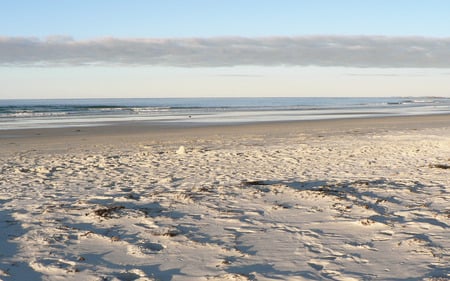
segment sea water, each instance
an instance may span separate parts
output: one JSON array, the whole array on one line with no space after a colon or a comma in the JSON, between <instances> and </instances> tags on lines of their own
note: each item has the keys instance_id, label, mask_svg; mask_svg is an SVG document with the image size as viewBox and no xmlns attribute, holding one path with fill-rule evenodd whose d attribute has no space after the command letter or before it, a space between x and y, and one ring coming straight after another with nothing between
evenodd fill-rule
<instances>
[{"instance_id":1,"label":"sea water","mask_svg":"<svg viewBox=\"0 0 450 281\"><path fill-rule=\"evenodd\" d=\"M306 120L390 116L422 115L450 113L450 98L430 97L417 98L405 97L389 97L385 98L154 98L132 99L45 99L23 100L0 100L0 129L43 128L81 126L106 125L121 122L140 121L158 123L202 124L221 123L235 123Z\"/></svg>"}]
</instances>

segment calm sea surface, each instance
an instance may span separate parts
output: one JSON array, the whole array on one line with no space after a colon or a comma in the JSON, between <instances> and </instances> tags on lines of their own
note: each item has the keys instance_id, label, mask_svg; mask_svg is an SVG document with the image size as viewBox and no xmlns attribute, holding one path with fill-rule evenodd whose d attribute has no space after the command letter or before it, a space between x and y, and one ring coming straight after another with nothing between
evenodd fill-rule
<instances>
[{"instance_id":1,"label":"calm sea surface","mask_svg":"<svg viewBox=\"0 0 450 281\"><path fill-rule=\"evenodd\" d=\"M450 113L450 98L425 97L421 98L406 98L394 97L392 98L209 98L115 99L64 99L42 100L0 100L0 130L9 129L62 127L100 125L107 125L115 122L140 121L159 123L231 123L277 121L308 120L386 116L424 115L444 113Z\"/></svg>"}]
</instances>

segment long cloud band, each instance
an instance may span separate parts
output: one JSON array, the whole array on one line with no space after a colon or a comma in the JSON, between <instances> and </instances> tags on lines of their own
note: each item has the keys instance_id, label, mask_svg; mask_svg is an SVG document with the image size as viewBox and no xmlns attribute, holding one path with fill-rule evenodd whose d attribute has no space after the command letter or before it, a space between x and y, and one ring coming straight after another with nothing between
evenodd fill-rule
<instances>
[{"instance_id":1,"label":"long cloud band","mask_svg":"<svg viewBox=\"0 0 450 281\"><path fill-rule=\"evenodd\" d=\"M231 37L209 38L149 39L131 39L107 38L79 41L66 37L51 37L43 39L20 37L0 37L0 65L7 66L110 65L152 65L190 67L215 67L247 65L273 66L277 65L306 66L385 67L450 68L450 38L403 37L363 36L300 36L298 37L276 37L254 38Z\"/></svg>"}]
</instances>

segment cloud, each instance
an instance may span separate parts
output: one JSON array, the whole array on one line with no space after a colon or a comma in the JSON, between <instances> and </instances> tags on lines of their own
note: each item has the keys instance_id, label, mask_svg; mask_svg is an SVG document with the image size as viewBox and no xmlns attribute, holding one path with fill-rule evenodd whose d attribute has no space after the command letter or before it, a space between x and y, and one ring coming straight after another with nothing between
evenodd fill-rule
<instances>
[{"instance_id":1,"label":"cloud","mask_svg":"<svg viewBox=\"0 0 450 281\"><path fill-rule=\"evenodd\" d=\"M396 68L450 68L450 38L404 37L360 36L315 36L251 38L235 37L205 38L149 39L132 39L106 38L78 41L69 37L53 36L45 39L22 37L0 37L0 66L48 66L97 65L149 65L191 67L218 67L244 65L275 66L281 65L296 66L326 66Z\"/></svg>"}]
</instances>

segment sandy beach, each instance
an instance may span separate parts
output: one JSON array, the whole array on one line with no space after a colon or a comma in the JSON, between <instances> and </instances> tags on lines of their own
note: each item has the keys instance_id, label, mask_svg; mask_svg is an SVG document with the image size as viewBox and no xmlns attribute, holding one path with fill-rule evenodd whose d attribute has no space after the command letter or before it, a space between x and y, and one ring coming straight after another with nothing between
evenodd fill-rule
<instances>
[{"instance_id":1,"label":"sandy beach","mask_svg":"<svg viewBox=\"0 0 450 281\"><path fill-rule=\"evenodd\" d=\"M421 116L226 125L178 125L164 126L139 122L97 127L9 130L0 130L0 280L364 280L450 280L450 115Z\"/></svg>"}]
</instances>

